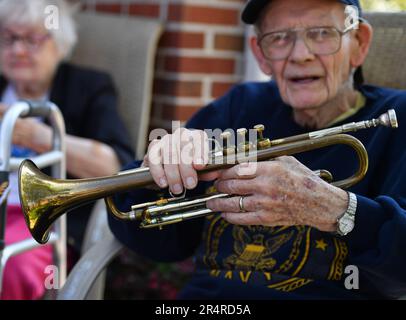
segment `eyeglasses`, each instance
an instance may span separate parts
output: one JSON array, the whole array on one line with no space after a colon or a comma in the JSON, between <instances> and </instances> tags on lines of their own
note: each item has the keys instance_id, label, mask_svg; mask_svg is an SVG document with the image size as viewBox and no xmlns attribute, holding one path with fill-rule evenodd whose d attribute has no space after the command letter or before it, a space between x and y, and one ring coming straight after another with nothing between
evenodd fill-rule
<instances>
[{"instance_id":1,"label":"eyeglasses","mask_svg":"<svg viewBox=\"0 0 406 320\"><path fill-rule=\"evenodd\" d=\"M51 36L49 33L38 35L21 36L7 32L0 34L0 48L5 49L9 49L13 47L17 42L21 41L24 45L27 50L31 52L35 52L39 50L45 41L49 39Z\"/></svg>"},{"instance_id":2,"label":"eyeglasses","mask_svg":"<svg viewBox=\"0 0 406 320\"><path fill-rule=\"evenodd\" d=\"M341 47L341 37L354 28L354 26L350 26L343 31L341 31L334 27L314 27L303 29L294 29L267 33L261 36L258 41L258 44L261 49L264 56L271 60L282 60L287 58L291 53L299 33L300 33L303 40L310 52L317 55L328 55L336 53Z\"/></svg>"}]
</instances>

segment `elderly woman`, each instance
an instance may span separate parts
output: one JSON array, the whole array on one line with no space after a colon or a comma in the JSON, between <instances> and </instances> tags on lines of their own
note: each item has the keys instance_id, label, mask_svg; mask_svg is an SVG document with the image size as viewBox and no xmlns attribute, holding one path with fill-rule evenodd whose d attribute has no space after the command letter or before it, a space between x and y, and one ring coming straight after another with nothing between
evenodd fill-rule
<instances>
[{"instance_id":1,"label":"elderly woman","mask_svg":"<svg viewBox=\"0 0 406 320\"><path fill-rule=\"evenodd\" d=\"M256 25L257 35L250 40L251 48L263 72L272 76L272 81L261 83L246 83L237 86L224 96L201 110L186 125L197 130L180 129L173 134L152 142L145 158L130 167L148 166L156 184L177 194L186 189L191 193L204 193L211 185L201 180L216 178L215 187L220 193L231 194L229 198L209 200L206 207L222 213L165 227L162 231L139 228L138 222L110 220L111 229L121 241L139 253L159 261L176 261L195 255L196 272L181 294L184 299L344 299L395 298L406 294L406 165L406 92L365 85L354 75L365 60L372 40L372 27L363 20L359 25L349 23L347 12L362 12L358 0L249 0L242 14L243 22ZM363 181L345 191L326 182L312 171L323 168L331 170L337 180L345 178L357 168L358 163L350 150L339 145L262 162L246 167L237 165L221 172L210 173L211 177L198 175L205 161L201 158L204 133L199 130L251 128L258 123L265 124L265 135L276 139L305 133L310 131L378 117L392 107L396 109L400 125L399 129L380 128L361 131L354 134L364 143L369 154L370 167ZM127 210L131 204L154 199L152 190L142 189L117 197L121 210ZM184 139L178 139L181 132ZM192 155L188 160L182 157Z\"/></svg>"},{"instance_id":2,"label":"elderly woman","mask_svg":"<svg viewBox=\"0 0 406 320\"><path fill-rule=\"evenodd\" d=\"M2 0L0 4L0 49L1 75L0 79L1 113L19 99L40 100L51 100L60 108L65 120L66 126L67 159L66 163L68 176L82 178L115 174L122 164L131 160L133 155L128 136L116 110L117 100L115 89L109 76L103 73L74 66L63 61L68 58L75 44L77 36L72 14L72 8L62 0ZM12 258L6 266L2 298L9 299L39 299L44 293L43 279L45 266L52 263L49 249L40 248ZM47 124L35 119L19 119L13 137L13 156L27 156L51 150L51 129ZM12 190L8 203L8 216L6 232L6 242L10 243L29 237L19 205L16 183L16 177L13 173L10 178ZM81 239L85 227L87 214L91 207L87 206L68 218L68 240L74 254L79 252ZM57 6L58 19L53 20L59 24L56 28L47 29L47 9L49 5Z\"/></svg>"}]
</instances>

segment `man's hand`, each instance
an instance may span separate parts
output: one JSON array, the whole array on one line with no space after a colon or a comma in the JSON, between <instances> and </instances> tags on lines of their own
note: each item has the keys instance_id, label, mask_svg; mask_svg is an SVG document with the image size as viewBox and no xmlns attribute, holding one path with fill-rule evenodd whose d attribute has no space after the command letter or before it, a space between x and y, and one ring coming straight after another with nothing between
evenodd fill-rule
<instances>
[{"instance_id":1,"label":"man's hand","mask_svg":"<svg viewBox=\"0 0 406 320\"><path fill-rule=\"evenodd\" d=\"M28 148L39 153L45 152L51 149L52 130L50 127L36 120L37 119L28 118L26 119L17 119L14 129L12 143L20 146ZM0 104L0 118L3 119L7 109L7 106L3 104Z\"/></svg>"},{"instance_id":2,"label":"man's hand","mask_svg":"<svg viewBox=\"0 0 406 320\"><path fill-rule=\"evenodd\" d=\"M189 130L181 127L172 134L168 134L159 140L153 140L149 145L147 153L141 167L149 167L152 176L156 184L161 188L165 188L169 186L170 190L173 194L181 194L185 188L192 189L196 187L198 180L197 171L203 169L209 160L209 146L207 134L203 131L199 130ZM213 180L220 174L216 173L209 173L200 176L199 180Z\"/></svg>"},{"instance_id":3,"label":"man's hand","mask_svg":"<svg viewBox=\"0 0 406 320\"><path fill-rule=\"evenodd\" d=\"M245 225L284 226L305 225L314 227L322 231L330 232L335 231L337 218L345 212L348 202L347 192L331 185L324 181L293 157L284 156L271 161L252 163L248 166L256 166L256 170L252 170L250 174L245 174L249 169L246 164L238 165L223 171L214 185L219 192L237 196L225 199L208 200L207 207L215 211L223 213L223 217L232 224ZM243 205L246 212L240 212L240 195L244 195Z\"/></svg>"}]
</instances>

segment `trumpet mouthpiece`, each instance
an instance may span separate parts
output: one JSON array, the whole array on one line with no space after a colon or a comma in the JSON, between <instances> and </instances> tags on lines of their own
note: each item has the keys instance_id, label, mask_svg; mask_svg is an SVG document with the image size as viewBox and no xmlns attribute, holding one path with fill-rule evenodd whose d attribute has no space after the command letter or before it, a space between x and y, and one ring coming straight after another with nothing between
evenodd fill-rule
<instances>
[{"instance_id":1,"label":"trumpet mouthpiece","mask_svg":"<svg viewBox=\"0 0 406 320\"><path fill-rule=\"evenodd\" d=\"M384 126L394 128L398 128L398 123L396 113L394 109L390 109L385 113L380 116L378 120L379 120L380 124Z\"/></svg>"}]
</instances>

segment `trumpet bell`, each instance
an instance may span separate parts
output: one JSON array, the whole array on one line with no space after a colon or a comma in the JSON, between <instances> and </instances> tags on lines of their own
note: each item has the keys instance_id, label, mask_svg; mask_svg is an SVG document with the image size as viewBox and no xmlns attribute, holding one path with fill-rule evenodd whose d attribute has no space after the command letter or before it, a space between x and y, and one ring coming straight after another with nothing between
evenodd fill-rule
<instances>
[{"instance_id":1,"label":"trumpet bell","mask_svg":"<svg viewBox=\"0 0 406 320\"><path fill-rule=\"evenodd\" d=\"M24 160L19 168L19 189L20 201L27 225L34 239L41 244L45 244L49 238L49 230L54 221L59 217L59 213L63 212L66 207L63 194L57 184L52 182L47 175L41 172L31 160Z\"/></svg>"},{"instance_id":2,"label":"trumpet bell","mask_svg":"<svg viewBox=\"0 0 406 320\"><path fill-rule=\"evenodd\" d=\"M92 185L93 179L82 181L86 179L69 180L59 179L55 179L43 173L32 161L27 159L22 162L19 168L19 192L21 205L25 218L26 223L34 239L41 244L45 244L49 239L49 231L54 221L58 219L63 214L85 203L89 202L98 198L97 189Z\"/></svg>"},{"instance_id":3,"label":"trumpet bell","mask_svg":"<svg viewBox=\"0 0 406 320\"><path fill-rule=\"evenodd\" d=\"M24 160L19 167L19 189L20 201L27 225L34 239L41 244L45 244L49 238L49 230L54 221L67 212L72 210L86 203L102 198L111 196L116 193L138 187L142 187L151 183L151 177L148 171L144 169L129 171L123 174L107 177L84 179L55 179L41 172L31 160ZM138 179L133 179L133 174L137 174Z\"/></svg>"}]
</instances>

